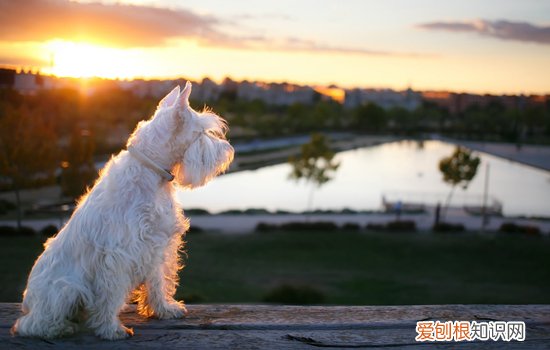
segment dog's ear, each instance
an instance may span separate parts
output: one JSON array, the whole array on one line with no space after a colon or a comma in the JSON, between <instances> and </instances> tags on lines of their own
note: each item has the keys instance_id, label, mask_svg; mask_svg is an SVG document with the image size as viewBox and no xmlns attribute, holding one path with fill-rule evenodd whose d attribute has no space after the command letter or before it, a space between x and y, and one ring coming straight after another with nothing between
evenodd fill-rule
<instances>
[{"instance_id":1,"label":"dog's ear","mask_svg":"<svg viewBox=\"0 0 550 350\"><path fill-rule=\"evenodd\" d=\"M191 93L192 89L192 85L190 81L187 81L185 86L181 93L180 94L178 99L178 103L180 106L187 107L189 106L189 97Z\"/></svg>"},{"instance_id":2,"label":"dog's ear","mask_svg":"<svg viewBox=\"0 0 550 350\"><path fill-rule=\"evenodd\" d=\"M160 101L158 107L161 108L169 107L173 106L176 102L180 93L180 89L179 85L178 85Z\"/></svg>"}]
</instances>

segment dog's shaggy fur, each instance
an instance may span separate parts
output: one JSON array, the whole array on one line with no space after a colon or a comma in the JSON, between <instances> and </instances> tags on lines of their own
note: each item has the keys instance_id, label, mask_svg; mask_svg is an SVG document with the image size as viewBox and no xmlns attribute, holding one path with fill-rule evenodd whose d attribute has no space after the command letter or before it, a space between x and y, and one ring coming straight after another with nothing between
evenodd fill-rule
<instances>
[{"instance_id":1,"label":"dog's shaggy fur","mask_svg":"<svg viewBox=\"0 0 550 350\"><path fill-rule=\"evenodd\" d=\"M178 271L182 268L178 253L182 247L182 236L190 225L174 199L174 185L161 176L173 172L177 185L186 188L201 186L218 174L226 170L233 158L233 149L224 137L227 130L225 121L209 111L198 113L191 108L188 101L192 84L187 83L183 91L177 87L162 100L152 118L139 124L127 143L139 156L124 150L108 162L92 189L81 198L71 218L58 234L46 242L44 252L37 260L29 276L22 305L23 315L16 322L12 330L16 335L49 338L70 334L77 330L78 322L82 321L100 337L111 340L124 338L133 334L132 330L123 326L118 318L118 313L128 300L137 301L137 310L141 315L166 319L183 317L186 312L184 304L173 299L178 282ZM159 169L144 162L143 158L149 158ZM160 168L169 170L163 175Z\"/></svg>"}]
</instances>

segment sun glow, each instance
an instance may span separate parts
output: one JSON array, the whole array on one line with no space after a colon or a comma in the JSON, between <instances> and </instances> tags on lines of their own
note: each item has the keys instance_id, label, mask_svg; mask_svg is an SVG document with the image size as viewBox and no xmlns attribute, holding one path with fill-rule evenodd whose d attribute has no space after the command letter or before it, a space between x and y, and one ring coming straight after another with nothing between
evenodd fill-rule
<instances>
[{"instance_id":1,"label":"sun glow","mask_svg":"<svg viewBox=\"0 0 550 350\"><path fill-rule=\"evenodd\" d=\"M54 40L46 43L45 48L50 55L50 67L44 70L48 73L58 76L65 77L88 78L92 77L113 78L133 78L140 75L144 68L141 62L137 62L136 57L139 57L140 53L138 49L126 50L99 46L81 42L74 42L59 40Z\"/></svg>"}]
</instances>

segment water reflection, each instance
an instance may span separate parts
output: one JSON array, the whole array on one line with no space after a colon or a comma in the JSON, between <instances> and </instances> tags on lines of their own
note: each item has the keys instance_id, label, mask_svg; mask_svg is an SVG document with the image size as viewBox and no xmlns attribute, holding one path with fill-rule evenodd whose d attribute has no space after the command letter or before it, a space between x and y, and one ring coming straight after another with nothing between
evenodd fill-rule
<instances>
[{"instance_id":1,"label":"water reflection","mask_svg":"<svg viewBox=\"0 0 550 350\"><path fill-rule=\"evenodd\" d=\"M442 180L442 176L438 169L439 160L453 152L455 146L439 141L425 141L421 145L414 141L401 141L338 153L335 158L341 165L333 180L315 192L314 209L334 209L374 210L380 209L383 194L389 194L394 196L413 197L427 204L442 202L450 188ZM265 167L257 170L234 173L217 178L205 187L191 191L182 191L177 195L185 208L202 208L215 212L231 209L264 208L270 210L302 211L306 209L309 188L306 184L289 181L288 176L291 169L288 163ZM491 163L490 194L500 200L504 206L503 211L505 215L550 216L550 206L547 201L550 196L550 173L486 154L477 152L482 162L477 174L466 191L457 189L451 205L459 205L477 200L483 194L484 172L486 162Z\"/></svg>"}]
</instances>

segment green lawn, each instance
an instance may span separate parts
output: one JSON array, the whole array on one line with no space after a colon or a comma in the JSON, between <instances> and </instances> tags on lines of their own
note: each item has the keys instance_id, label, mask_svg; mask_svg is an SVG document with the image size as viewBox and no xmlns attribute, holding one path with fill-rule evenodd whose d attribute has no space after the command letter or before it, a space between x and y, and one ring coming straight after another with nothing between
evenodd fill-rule
<instances>
[{"instance_id":1,"label":"green lawn","mask_svg":"<svg viewBox=\"0 0 550 350\"><path fill-rule=\"evenodd\" d=\"M272 232L252 235L227 235L204 233L191 234L187 238L187 266L183 271L178 297L208 303L260 303L271 290L282 285L307 286L321 293L326 304L388 305L396 304L505 303L515 304L532 303L550 303L550 240L545 238L500 235L488 237L480 237L474 234L414 234L339 232ZM19 301L28 272L34 259L41 251L41 243L37 238L0 238L0 301Z\"/></svg>"}]
</instances>

